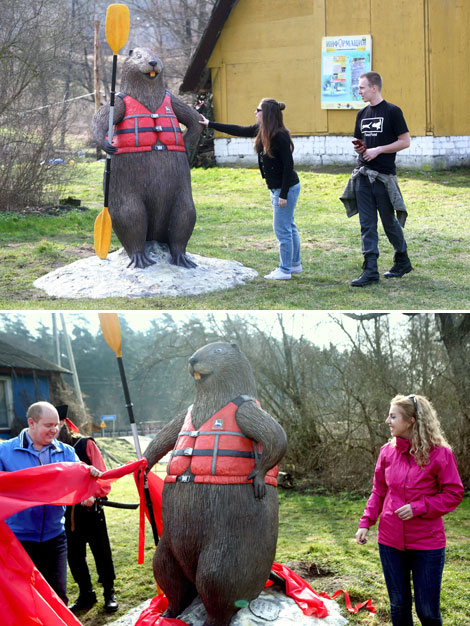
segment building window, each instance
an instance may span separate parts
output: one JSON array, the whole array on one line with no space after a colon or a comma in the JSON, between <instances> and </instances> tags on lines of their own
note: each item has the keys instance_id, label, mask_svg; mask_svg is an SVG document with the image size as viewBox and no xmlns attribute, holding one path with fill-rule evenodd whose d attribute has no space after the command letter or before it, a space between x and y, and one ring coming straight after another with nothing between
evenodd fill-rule
<instances>
[{"instance_id":1,"label":"building window","mask_svg":"<svg viewBox=\"0 0 470 626\"><path fill-rule=\"evenodd\" d=\"M11 386L11 380L6 377L0 377L0 429L9 429L10 427L13 415L12 397Z\"/></svg>"}]
</instances>

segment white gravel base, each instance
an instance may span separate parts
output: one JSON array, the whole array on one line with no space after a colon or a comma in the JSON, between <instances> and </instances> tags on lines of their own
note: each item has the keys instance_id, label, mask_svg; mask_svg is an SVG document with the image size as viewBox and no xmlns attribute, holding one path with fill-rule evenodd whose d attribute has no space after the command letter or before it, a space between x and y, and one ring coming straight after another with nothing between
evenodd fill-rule
<instances>
[{"instance_id":1,"label":"white gravel base","mask_svg":"<svg viewBox=\"0 0 470 626\"><path fill-rule=\"evenodd\" d=\"M145 250L149 257L156 260L155 264L143 269L127 268L129 261L127 254L123 248L111 253L103 260L96 256L81 259L51 272L33 282L35 287L43 290L51 297L76 299L85 298L128 297L136 298L143 297L196 295L234 287L254 279L258 274L256 270L244 266L239 262L214 258L208 258L193 254L188 254L189 258L197 264L197 268L189 269L170 264L170 255L168 247L154 242L147 242Z\"/></svg>"},{"instance_id":2,"label":"white gravel base","mask_svg":"<svg viewBox=\"0 0 470 626\"><path fill-rule=\"evenodd\" d=\"M247 607L240 610L231 621L231 626L263 626L267 625L276 626L344 626L348 624L348 620L341 615L339 605L334 601L321 598L330 614L324 618L309 617L304 615L294 600L277 591L265 590ZM202 626L205 620L206 614L204 607L198 598L193 603L180 617L189 626ZM116 621L107 623L113 626L134 626L142 610L149 605L151 601L147 601L129 612Z\"/></svg>"}]
</instances>

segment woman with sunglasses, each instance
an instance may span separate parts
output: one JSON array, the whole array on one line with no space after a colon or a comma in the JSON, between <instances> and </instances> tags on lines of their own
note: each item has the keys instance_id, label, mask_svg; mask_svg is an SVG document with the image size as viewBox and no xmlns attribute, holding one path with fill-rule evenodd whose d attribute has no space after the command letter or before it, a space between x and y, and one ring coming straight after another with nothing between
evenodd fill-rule
<instances>
[{"instance_id":1,"label":"woman with sunglasses","mask_svg":"<svg viewBox=\"0 0 470 626\"><path fill-rule=\"evenodd\" d=\"M298 176L294 169L292 154L294 148L289 131L284 125L282 112L285 108L285 104L274 99L264 97L256 110L256 123L250 126L240 126L209 121L201 115L201 124L230 135L242 137L254 137L254 148L257 153L260 172L270 190L273 213L273 228L280 247L280 266L264 277L269 280L282 280L291 279L292 274L300 274L302 270L300 255L300 239L294 219L294 212L300 191L300 184Z\"/></svg>"},{"instance_id":2,"label":"woman with sunglasses","mask_svg":"<svg viewBox=\"0 0 470 626\"><path fill-rule=\"evenodd\" d=\"M380 514L378 533L379 552L391 607L392 626L412 626L412 596L410 579L412 575L416 612L423 626L442 626L440 611L440 592L446 541L442 517L457 507L463 497L464 490L458 472L455 458L444 436L435 409L425 396L407 396L397 395L391 401L390 411L386 420L393 438L381 449L375 471L372 492L360 521L356 537L357 544L366 544L369 527L375 524Z\"/></svg>"}]
</instances>

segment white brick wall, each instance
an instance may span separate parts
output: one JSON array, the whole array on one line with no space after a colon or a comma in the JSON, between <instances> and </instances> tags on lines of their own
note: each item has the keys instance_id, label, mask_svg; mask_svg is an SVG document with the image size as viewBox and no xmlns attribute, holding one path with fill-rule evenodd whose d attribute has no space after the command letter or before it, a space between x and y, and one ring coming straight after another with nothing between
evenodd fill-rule
<instances>
[{"instance_id":1,"label":"white brick wall","mask_svg":"<svg viewBox=\"0 0 470 626\"><path fill-rule=\"evenodd\" d=\"M424 166L431 169L444 169L450 167L470 165L470 136L439 137L425 136L423 137L412 137L410 148L402 151L397 155L397 165L402 168L418 169ZM297 136L293 138L295 145L294 158L296 165L308 166L339 165L345 165L353 167L355 163L355 155L352 148L351 137L339 136ZM231 165L245 167L257 167L257 157L253 149L253 140L244 138L219 138L214 140L216 162L220 165Z\"/></svg>"}]
</instances>

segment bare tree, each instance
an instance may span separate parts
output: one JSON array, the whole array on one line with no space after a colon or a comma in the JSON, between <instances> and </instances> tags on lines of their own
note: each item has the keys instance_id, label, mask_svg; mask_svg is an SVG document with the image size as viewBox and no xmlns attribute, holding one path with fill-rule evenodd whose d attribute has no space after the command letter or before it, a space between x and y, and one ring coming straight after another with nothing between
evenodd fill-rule
<instances>
[{"instance_id":1,"label":"bare tree","mask_svg":"<svg viewBox=\"0 0 470 626\"><path fill-rule=\"evenodd\" d=\"M215 0L134 0L129 4L132 6L135 26L134 31L135 41L131 45L148 45L156 48L165 65L165 75L171 90L177 91L193 53L197 46L207 25Z\"/></svg>"}]
</instances>

